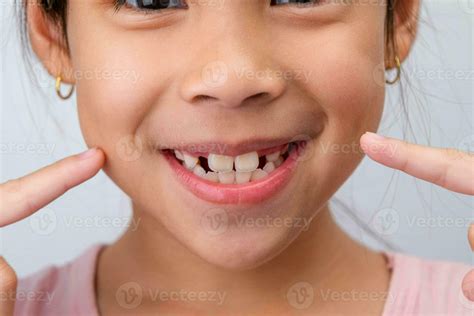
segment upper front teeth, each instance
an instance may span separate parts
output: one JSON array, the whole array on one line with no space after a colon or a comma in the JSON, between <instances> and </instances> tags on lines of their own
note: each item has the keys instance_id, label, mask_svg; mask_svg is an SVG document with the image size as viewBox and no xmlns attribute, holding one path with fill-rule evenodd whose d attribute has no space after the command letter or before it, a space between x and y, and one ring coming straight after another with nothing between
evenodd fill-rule
<instances>
[{"instance_id":1,"label":"upper front teeth","mask_svg":"<svg viewBox=\"0 0 474 316\"><path fill-rule=\"evenodd\" d=\"M216 172L229 172L233 170L233 165L234 161L233 157L229 156L220 155L214 154L209 154L208 159L208 164L210 169Z\"/></svg>"},{"instance_id":2,"label":"upper front teeth","mask_svg":"<svg viewBox=\"0 0 474 316\"><path fill-rule=\"evenodd\" d=\"M240 155L235 158L235 167L236 171L243 172L251 172L257 169L259 164L259 157L257 153L258 152L253 152L241 155Z\"/></svg>"},{"instance_id":3,"label":"upper front teeth","mask_svg":"<svg viewBox=\"0 0 474 316\"><path fill-rule=\"evenodd\" d=\"M186 168L192 171L195 175L213 182L219 182L225 184L242 184L251 181L255 181L265 177L281 165L284 160L283 154L288 150L288 145L282 150L265 156L266 162L263 168L258 168L260 163L260 159L256 151L240 155L236 157L214 154L209 154L207 160L207 165L211 171L206 171L200 164L199 157L195 157L178 150L174 151L177 158L182 161Z\"/></svg>"}]
</instances>

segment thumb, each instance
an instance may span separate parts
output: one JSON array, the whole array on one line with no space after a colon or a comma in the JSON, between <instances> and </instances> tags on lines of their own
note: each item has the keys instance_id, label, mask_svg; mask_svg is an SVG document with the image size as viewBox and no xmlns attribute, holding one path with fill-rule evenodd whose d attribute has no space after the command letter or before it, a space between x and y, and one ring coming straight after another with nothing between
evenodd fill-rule
<instances>
[{"instance_id":1,"label":"thumb","mask_svg":"<svg viewBox=\"0 0 474 316\"><path fill-rule=\"evenodd\" d=\"M8 264L2 256L0 256L0 315L11 316L13 315L15 302L17 283L17 277L15 272L12 267Z\"/></svg>"}]
</instances>

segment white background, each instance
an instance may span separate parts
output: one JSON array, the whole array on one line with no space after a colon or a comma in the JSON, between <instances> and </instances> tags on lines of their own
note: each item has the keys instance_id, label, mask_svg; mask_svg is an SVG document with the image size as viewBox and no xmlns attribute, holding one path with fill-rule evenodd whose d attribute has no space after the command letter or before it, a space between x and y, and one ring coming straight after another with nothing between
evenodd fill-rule
<instances>
[{"instance_id":1,"label":"white background","mask_svg":"<svg viewBox=\"0 0 474 316\"><path fill-rule=\"evenodd\" d=\"M431 1L424 1L419 37L411 57L404 65L405 76L412 83L403 82L407 98L408 116L414 132L404 134L406 123L401 111L398 86L388 88L387 99L383 120L379 130L381 134L439 147L452 147L474 151L473 108L473 29L474 3L470 1ZM472 220L474 206L472 197L455 194L379 165L366 158L337 194L351 209L351 213L341 212L336 204L335 217L354 237L376 248L382 246L356 225L348 214L355 214L385 240L401 251L429 258L473 263L466 236L467 226ZM18 42L17 21L11 16L12 0L1 3L1 63L0 92L1 136L0 140L1 182L26 174L66 156L82 151L85 147L78 124L74 98L67 102L58 101L54 92L54 80L48 77L36 59L31 59L33 73L28 73ZM60 264L72 259L89 246L98 242L113 242L125 228L130 212L129 200L101 171L96 177L79 187L72 190L30 218L0 230L0 251L15 268L20 277L51 264ZM113 218L120 218L114 225L105 221ZM99 219L99 225L84 222Z\"/></svg>"}]
</instances>

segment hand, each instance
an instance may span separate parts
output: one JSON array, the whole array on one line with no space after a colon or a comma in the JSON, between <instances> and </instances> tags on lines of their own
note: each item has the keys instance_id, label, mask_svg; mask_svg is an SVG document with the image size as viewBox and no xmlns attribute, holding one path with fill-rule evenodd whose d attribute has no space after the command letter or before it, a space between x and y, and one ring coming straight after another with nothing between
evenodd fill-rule
<instances>
[{"instance_id":1,"label":"hand","mask_svg":"<svg viewBox=\"0 0 474 316\"><path fill-rule=\"evenodd\" d=\"M102 167L105 161L105 155L100 149L88 151L82 155L77 155L65 158L53 164L43 168L29 175L0 184L0 228L16 222L31 215L63 194L70 189L82 183L95 175ZM0 306L0 315L13 315L15 300L14 300L17 284L17 278L13 269L8 265L4 259L0 256Z\"/></svg>"},{"instance_id":2,"label":"hand","mask_svg":"<svg viewBox=\"0 0 474 316\"><path fill-rule=\"evenodd\" d=\"M474 195L474 155L453 149L433 148L411 144L391 138L378 138L381 136L371 133L366 133L360 139L361 147L370 158L382 164L392 168L400 170L418 178L428 181L452 191L468 195ZM469 300L474 301L474 268L464 277L462 286L464 294ZM474 225L471 224L468 234L468 238L472 249L474 250Z\"/></svg>"}]
</instances>

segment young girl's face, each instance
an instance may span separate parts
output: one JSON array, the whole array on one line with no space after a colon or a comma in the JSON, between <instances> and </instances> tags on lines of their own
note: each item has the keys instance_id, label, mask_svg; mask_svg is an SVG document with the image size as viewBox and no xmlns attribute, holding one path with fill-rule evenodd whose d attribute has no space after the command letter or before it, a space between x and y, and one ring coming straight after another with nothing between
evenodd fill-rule
<instances>
[{"instance_id":1,"label":"young girl's face","mask_svg":"<svg viewBox=\"0 0 474 316\"><path fill-rule=\"evenodd\" d=\"M329 199L355 169L363 156L358 146L359 137L367 130L377 130L384 103L384 73L386 4L347 4L316 0L314 5L288 4L281 1L236 0L157 1L156 7L169 2L171 9L146 14L132 9L136 1L114 13L114 0L71 0L69 4L68 28L71 68L74 72L81 128L88 146L100 146L108 156L105 171L133 200L136 215L144 219L140 230L159 227L208 262L229 268L246 268L258 265L276 255L304 229L306 223L325 207ZM240 155L239 170L253 169L254 157L284 149L291 141L301 146L275 170L262 179L234 185L215 183L191 174L168 149L178 149L191 155L207 157L207 164L222 172L221 181L226 182L228 162ZM242 173L238 178L244 181L248 174ZM207 171L205 159L199 161ZM188 165L195 165L190 157ZM266 162L260 158L260 167Z\"/></svg>"}]
</instances>

